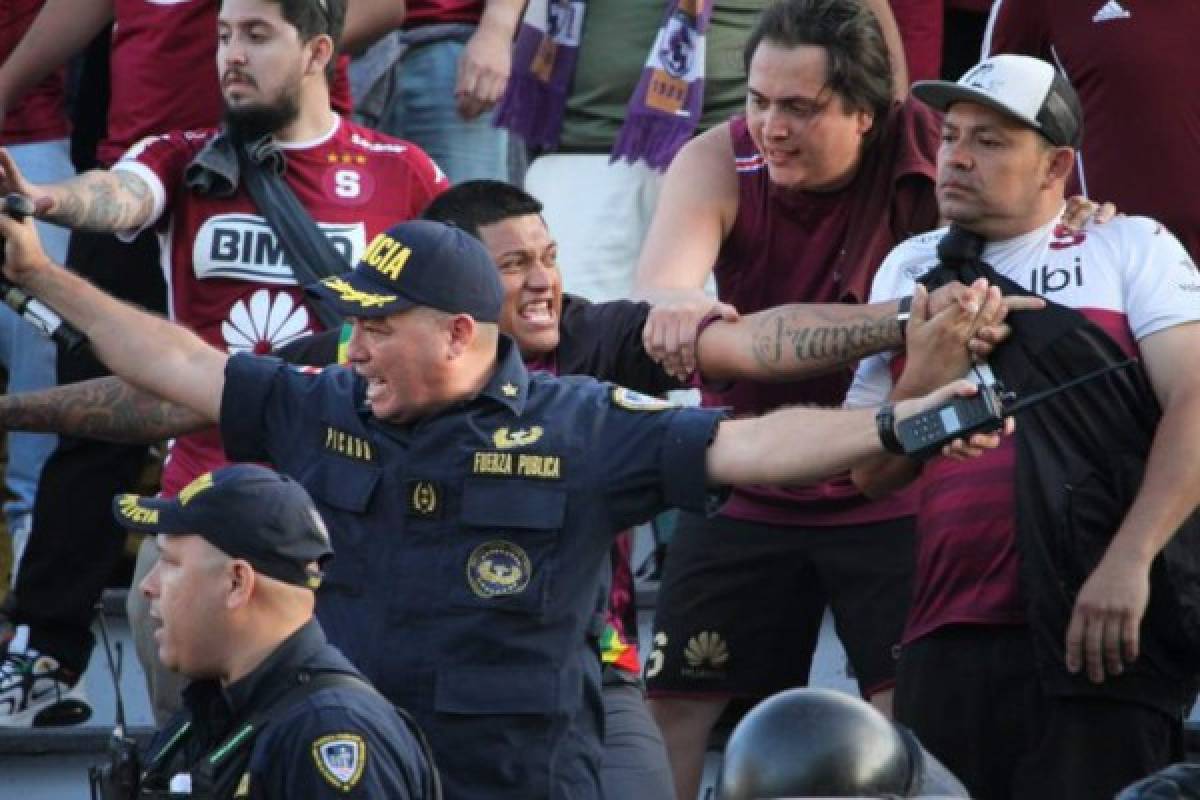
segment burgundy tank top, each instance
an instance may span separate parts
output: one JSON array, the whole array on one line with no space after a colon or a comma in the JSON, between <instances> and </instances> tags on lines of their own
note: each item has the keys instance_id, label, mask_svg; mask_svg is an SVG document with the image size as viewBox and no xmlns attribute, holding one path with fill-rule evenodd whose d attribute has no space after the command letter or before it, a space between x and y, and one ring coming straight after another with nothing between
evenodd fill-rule
<instances>
[{"instance_id":1,"label":"burgundy tank top","mask_svg":"<svg viewBox=\"0 0 1200 800\"><path fill-rule=\"evenodd\" d=\"M933 182L940 119L923 106L910 103L895 106L877 140L867 151L851 184L832 193L786 190L770 183L765 163L752 142L743 116L730 121L738 183L738 212L732 229L722 246L714 269L719 297L745 314L788 302L865 302L875 271L893 246L908 236L934 228L937 221ZM769 524L831 526L867 523L909 515L915 511L912 492L902 492L879 502L868 502L844 475L818 485L793 489L750 487L735 490L722 512L731 517ZM786 385L739 381L718 392L705 392L705 405L731 406L735 415L759 414L781 406L801 404L839 406L851 381L854 364L830 374Z\"/></svg>"}]
</instances>

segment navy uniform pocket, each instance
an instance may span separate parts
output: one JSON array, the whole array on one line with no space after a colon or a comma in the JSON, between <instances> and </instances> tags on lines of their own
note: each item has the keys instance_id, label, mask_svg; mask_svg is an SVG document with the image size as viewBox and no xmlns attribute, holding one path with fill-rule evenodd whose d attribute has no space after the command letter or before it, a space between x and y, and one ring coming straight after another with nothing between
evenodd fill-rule
<instances>
[{"instance_id":1,"label":"navy uniform pocket","mask_svg":"<svg viewBox=\"0 0 1200 800\"><path fill-rule=\"evenodd\" d=\"M461 780L477 787L486 786L495 798L544 798L550 795L550 777L556 731L561 730L564 718L560 708L560 674L550 668L458 667L440 671L437 675L434 702L437 730L434 746L438 753L439 765L451 789Z\"/></svg>"},{"instance_id":2,"label":"navy uniform pocket","mask_svg":"<svg viewBox=\"0 0 1200 800\"><path fill-rule=\"evenodd\" d=\"M321 590L357 596L362 594L369 554L364 516L381 477L381 470L369 463L348 463L343 460L326 456L319 457L299 476L299 480L317 504L329 528L334 552L333 558L327 564Z\"/></svg>"},{"instance_id":3,"label":"navy uniform pocket","mask_svg":"<svg viewBox=\"0 0 1200 800\"><path fill-rule=\"evenodd\" d=\"M450 602L455 607L539 615L544 613L553 582L566 507L566 491L558 486L519 481L476 479L464 484L460 519L461 527L448 550L443 584L450 587Z\"/></svg>"}]
</instances>

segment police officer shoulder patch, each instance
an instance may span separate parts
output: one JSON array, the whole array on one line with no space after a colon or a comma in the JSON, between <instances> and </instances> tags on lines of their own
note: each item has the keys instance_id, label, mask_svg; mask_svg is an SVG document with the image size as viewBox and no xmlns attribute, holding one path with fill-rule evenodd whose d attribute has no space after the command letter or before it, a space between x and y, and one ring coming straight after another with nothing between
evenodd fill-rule
<instances>
[{"instance_id":1,"label":"police officer shoulder patch","mask_svg":"<svg viewBox=\"0 0 1200 800\"><path fill-rule=\"evenodd\" d=\"M626 410L633 411L661 411L672 407L671 403L663 399L640 393L620 386L613 388L611 398L613 404Z\"/></svg>"},{"instance_id":2,"label":"police officer shoulder patch","mask_svg":"<svg viewBox=\"0 0 1200 800\"><path fill-rule=\"evenodd\" d=\"M347 732L324 735L312 743L312 754L319 772L330 785L343 792L349 792L360 782L365 770L367 755L366 743L361 736Z\"/></svg>"}]
</instances>

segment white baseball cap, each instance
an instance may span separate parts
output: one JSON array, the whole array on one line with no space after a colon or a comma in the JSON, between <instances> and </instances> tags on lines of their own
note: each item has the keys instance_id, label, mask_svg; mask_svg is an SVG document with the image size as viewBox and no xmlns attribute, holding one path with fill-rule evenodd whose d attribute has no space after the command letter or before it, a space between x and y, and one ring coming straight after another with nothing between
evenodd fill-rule
<instances>
[{"instance_id":1,"label":"white baseball cap","mask_svg":"<svg viewBox=\"0 0 1200 800\"><path fill-rule=\"evenodd\" d=\"M936 109L946 111L954 102L967 101L983 105L1015 118L1041 134L1054 145L1078 148L1081 138L1083 118L1081 105L1077 95L1067 79L1049 63L1029 56L1005 54L985 59L970 69L956 82L931 80L915 82L911 91L919 100Z\"/></svg>"}]
</instances>

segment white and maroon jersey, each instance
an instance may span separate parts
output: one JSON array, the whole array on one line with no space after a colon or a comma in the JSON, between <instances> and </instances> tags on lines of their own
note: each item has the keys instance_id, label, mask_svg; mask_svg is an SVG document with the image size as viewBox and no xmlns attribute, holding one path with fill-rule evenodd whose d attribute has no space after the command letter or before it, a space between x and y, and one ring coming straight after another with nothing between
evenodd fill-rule
<instances>
[{"instance_id":1,"label":"white and maroon jersey","mask_svg":"<svg viewBox=\"0 0 1200 800\"><path fill-rule=\"evenodd\" d=\"M1200 320L1200 273L1179 241L1159 223L1146 217L1119 217L1110 222L1073 233L1054 222L1014 239L988 244L982 258L1004 276L1051 301L1077 309L1106 332L1132 356L1138 353L1138 341L1167 328ZM965 461L937 458L926 464L918 486L917 571L905 642L949 624L1010 624L1024 621L1024 605L1020 595L1014 521L1013 472L1017 463L1013 439L1007 436L1000 447L981 457ZM914 282L937 264L936 247L945 229L911 238L894 249L878 271L871 292L871 302L880 302L912 294ZM901 368L903 355L886 354L869 357L860 364L846 402L854 406L878 405L886 399ZM992 380L986 364L980 371L982 378Z\"/></svg>"},{"instance_id":2,"label":"white and maroon jersey","mask_svg":"<svg viewBox=\"0 0 1200 800\"><path fill-rule=\"evenodd\" d=\"M216 126L220 121L223 108L216 62L218 0L114 0L114 21L110 60L111 90L106 136L97 149L100 163L110 165L140 139L166 131L191 130ZM330 98L334 109L348 114L351 106L347 73L349 57L339 59Z\"/></svg>"},{"instance_id":3,"label":"white and maroon jersey","mask_svg":"<svg viewBox=\"0 0 1200 800\"><path fill-rule=\"evenodd\" d=\"M186 188L183 170L216 132L203 130L169 133L141 141L112 168L132 172L148 183L154 199L153 219L158 227L170 317L226 352L268 352L320 327L317 318L311 314L280 242L242 187L230 198L204 197ZM375 234L398 222L416 217L434 197L449 186L446 177L427 155L415 146L338 118L330 132L318 140L284 145L286 182L345 261L333 267L338 271L351 268ZM164 479L164 491L176 490L195 474L214 468L212 457L223 459L215 433L202 436L209 452L202 463L188 464L195 454L184 440L174 448Z\"/></svg>"}]
</instances>

